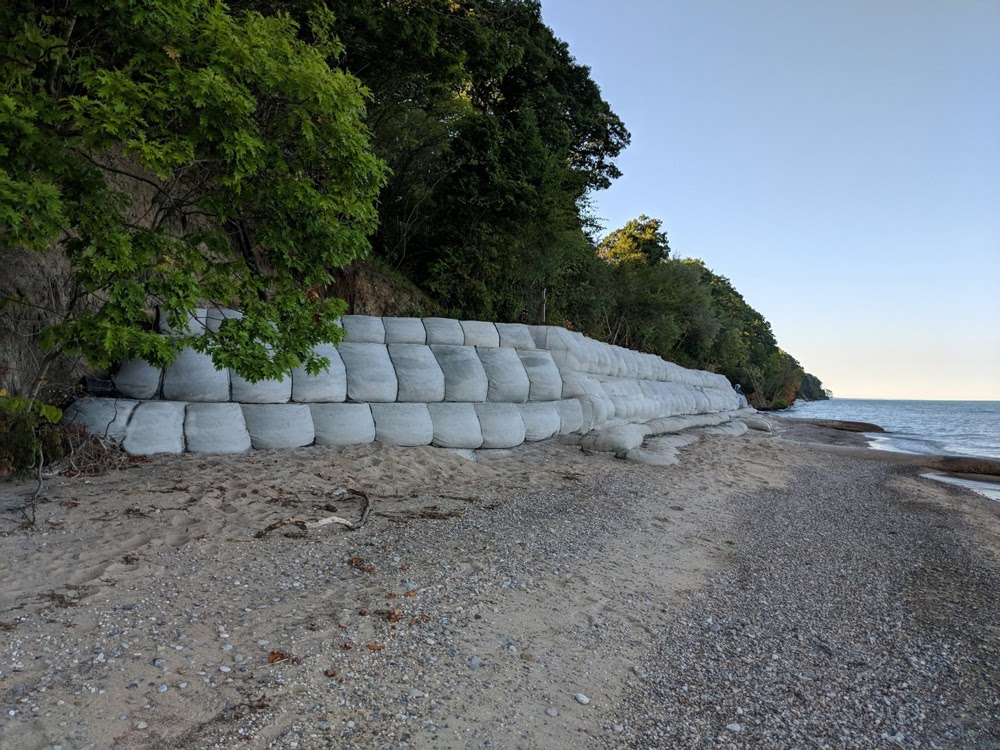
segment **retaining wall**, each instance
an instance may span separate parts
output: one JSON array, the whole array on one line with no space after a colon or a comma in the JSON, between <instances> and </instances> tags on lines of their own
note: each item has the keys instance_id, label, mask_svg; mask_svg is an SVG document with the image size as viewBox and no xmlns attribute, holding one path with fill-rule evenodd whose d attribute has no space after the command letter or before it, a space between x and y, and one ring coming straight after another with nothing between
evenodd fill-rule
<instances>
[{"instance_id":1,"label":"retaining wall","mask_svg":"<svg viewBox=\"0 0 1000 750\"><path fill-rule=\"evenodd\" d=\"M161 370L138 360L122 364L113 381L122 398L81 398L69 407L64 418L120 440L128 453L241 452L252 448L286 448L310 445L349 445L375 441L404 446L429 445L461 449L506 448L559 435L580 435L584 445L596 450L626 450L637 448L645 436L728 422L746 403L723 375L685 369L655 356L597 342L563 328L434 318L345 317L341 320L346 335L339 347L324 346L318 351L332 362L327 372L313 376L298 368L282 379L250 383L229 369L216 369L209 356L185 348L169 367ZM191 320L194 330L217 330L221 321L238 313L223 310L201 313Z\"/></svg>"}]
</instances>

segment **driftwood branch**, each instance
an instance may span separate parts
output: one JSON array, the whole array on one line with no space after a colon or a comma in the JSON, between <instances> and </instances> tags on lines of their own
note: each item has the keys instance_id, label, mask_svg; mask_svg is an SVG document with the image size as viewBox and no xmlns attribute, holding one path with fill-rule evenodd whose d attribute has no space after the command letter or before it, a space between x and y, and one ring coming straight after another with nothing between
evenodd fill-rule
<instances>
[{"instance_id":1,"label":"driftwood branch","mask_svg":"<svg viewBox=\"0 0 1000 750\"><path fill-rule=\"evenodd\" d=\"M286 526L294 526L304 532L310 529L320 528L331 525L340 525L349 530L356 530L361 528L367 521L371 513L372 505L370 500L366 493L355 489L346 489L340 494L358 497L364 501L364 508L357 524L339 516L329 516L321 518L306 519L284 518L272 523L254 534L254 538L263 538L271 532Z\"/></svg>"}]
</instances>

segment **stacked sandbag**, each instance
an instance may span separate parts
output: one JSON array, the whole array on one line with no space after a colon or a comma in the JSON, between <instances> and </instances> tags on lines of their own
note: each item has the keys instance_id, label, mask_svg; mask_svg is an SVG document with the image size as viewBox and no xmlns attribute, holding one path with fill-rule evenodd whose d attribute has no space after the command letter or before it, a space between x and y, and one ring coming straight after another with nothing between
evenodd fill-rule
<instances>
[{"instance_id":1,"label":"stacked sandbag","mask_svg":"<svg viewBox=\"0 0 1000 750\"><path fill-rule=\"evenodd\" d=\"M398 385L395 401L407 402L429 403L443 401L446 393L444 373L430 346L419 344L388 344L387 348Z\"/></svg>"},{"instance_id":2,"label":"stacked sandbag","mask_svg":"<svg viewBox=\"0 0 1000 750\"><path fill-rule=\"evenodd\" d=\"M446 448L477 449L483 446L482 428L474 404L466 403L442 402L427 405L432 424L432 441L434 445Z\"/></svg>"},{"instance_id":3,"label":"stacked sandbag","mask_svg":"<svg viewBox=\"0 0 1000 750\"><path fill-rule=\"evenodd\" d=\"M366 403L315 403L308 405L314 428L315 441L317 445L338 446L363 444L374 442L376 438L376 430L371 406Z\"/></svg>"},{"instance_id":4,"label":"stacked sandbag","mask_svg":"<svg viewBox=\"0 0 1000 750\"><path fill-rule=\"evenodd\" d=\"M127 399L86 397L75 400L63 413L62 423L68 425L79 424L89 432L98 436L109 437L119 442L124 441L128 424L133 411L140 402L136 400Z\"/></svg>"},{"instance_id":5,"label":"stacked sandbag","mask_svg":"<svg viewBox=\"0 0 1000 750\"><path fill-rule=\"evenodd\" d=\"M236 403L189 403L185 408L184 429L186 449L192 452L240 453L250 449L253 444L241 406Z\"/></svg>"},{"instance_id":6,"label":"stacked sandbag","mask_svg":"<svg viewBox=\"0 0 1000 750\"><path fill-rule=\"evenodd\" d=\"M487 402L522 403L529 400L531 382L517 350L505 347L477 347L477 353L487 378Z\"/></svg>"},{"instance_id":7,"label":"stacked sandbag","mask_svg":"<svg viewBox=\"0 0 1000 750\"><path fill-rule=\"evenodd\" d=\"M301 403L317 403L342 402L347 400L347 377L345 365L338 349L331 344L322 344L315 348L315 353L329 361L329 366L325 371L315 374L310 374L302 367L295 368L291 374L292 387L291 392L291 400Z\"/></svg>"},{"instance_id":8,"label":"stacked sandbag","mask_svg":"<svg viewBox=\"0 0 1000 750\"><path fill-rule=\"evenodd\" d=\"M349 314L340 320L345 335L340 345L322 344L314 352L329 362L328 369L311 375L301 366L278 378L252 382L225 368L216 368L209 355L184 348L163 371L140 361L124 362L112 379L124 399L80 399L66 414L91 430L120 440L129 452L236 452L252 448L287 448L312 444L339 446L379 441L400 446L432 445L465 450L504 448L559 436L582 435L588 448L630 451L646 436L706 425L725 425L730 413L746 405L722 375L689 370L655 356L597 342L560 327L431 318L376 317ZM222 307L199 310L175 328L159 321L164 336L211 335L242 314Z\"/></svg>"},{"instance_id":9,"label":"stacked sandbag","mask_svg":"<svg viewBox=\"0 0 1000 750\"><path fill-rule=\"evenodd\" d=\"M315 441L315 433L310 406L306 404L287 403L285 404L241 404L242 410L253 447L259 449L294 448L310 445Z\"/></svg>"},{"instance_id":10,"label":"stacked sandbag","mask_svg":"<svg viewBox=\"0 0 1000 750\"><path fill-rule=\"evenodd\" d=\"M347 378L347 396L349 400L357 402L394 402L397 398L399 387L395 369L388 351L387 345L369 342L357 343L346 342L340 344L338 348L345 367Z\"/></svg>"}]
</instances>

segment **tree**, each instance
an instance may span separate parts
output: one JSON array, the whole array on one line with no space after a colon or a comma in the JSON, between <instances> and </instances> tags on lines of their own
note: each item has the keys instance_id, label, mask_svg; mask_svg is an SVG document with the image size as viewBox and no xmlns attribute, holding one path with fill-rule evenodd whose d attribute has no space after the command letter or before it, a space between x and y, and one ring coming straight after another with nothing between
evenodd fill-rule
<instances>
[{"instance_id":1,"label":"tree","mask_svg":"<svg viewBox=\"0 0 1000 750\"><path fill-rule=\"evenodd\" d=\"M602 258L612 263L621 263L644 262L650 266L666 261L669 255L669 246L666 233L661 230L662 224L661 220L643 215L629 221L622 227L608 234L598 245L598 251Z\"/></svg>"},{"instance_id":2,"label":"tree","mask_svg":"<svg viewBox=\"0 0 1000 750\"><path fill-rule=\"evenodd\" d=\"M579 290L573 283L594 252L588 239L587 193L605 187L619 174L613 160L628 142L628 133L602 97L587 68L574 61L567 47L543 24L538 0L427 0L392 4L376 0L332 0L338 31L346 47L345 64L372 92L369 120L376 150L393 171L379 201L380 223L372 242L377 254L406 274L453 315L497 319L517 319L524 313L540 320L543 294L547 295L549 317L561 321Z\"/></svg>"},{"instance_id":3,"label":"tree","mask_svg":"<svg viewBox=\"0 0 1000 750\"><path fill-rule=\"evenodd\" d=\"M656 354L686 366L702 367L709 348L719 332L720 326L708 287L704 284L699 270L691 267L686 262L669 258L669 247L661 220L642 215L610 233L595 249L608 276L598 303L603 319L599 336L614 344Z\"/></svg>"},{"instance_id":4,"label":"tree","mask_svg":"<svg viewBox=\"0 0 1000 750\"><path fill-rule=\"evenodd\" d=\"M229 366L250 379L279 376L301 362L314 372L325 364L310 351L319 342L337 340L343 304L323 294L333 268L365 255L377 217L373 203L384 180L384 166L371 150L364 118L364 91L357 79L329 65L343 50L333 33L332 16L320 8L311 13L308 34L286 15L234 14L214 0L165 3L152 0L13 0L0 9L0 72L5 85L0 101L0 242L28 253L61 246L73 267L76 288L64 319L44 333L51 355L79 352L97 367L135 356L163 366L186 344L212 355L217 366ZM173 329L183 329L195 307L206 304L239 306L245 317L226 321L217 335L161 337L150 328L147 309L156 304Z\"/></svg>"},{"instance_id":5,"label":"tree","mask_svg":"<svg viewBox=\"0 0 1000 750\"><path fill-rule=\"evenodd\" d=\"M804 373L802 377L802 383L796 398L812 401L813 400L826 400L830 398L830 392L822 387L822 383L818 377L809 373Z\"/></svg>"}]
</instances>

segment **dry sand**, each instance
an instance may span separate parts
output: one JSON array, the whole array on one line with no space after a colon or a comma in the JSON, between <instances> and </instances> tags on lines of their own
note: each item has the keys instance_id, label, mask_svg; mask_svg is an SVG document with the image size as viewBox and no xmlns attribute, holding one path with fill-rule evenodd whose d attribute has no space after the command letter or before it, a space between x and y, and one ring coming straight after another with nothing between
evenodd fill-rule
<instances>
[{"instance_id":1,"label":"dry sand","mask_svg":"<svg viewBox=\"0 0 1000 750\"><path fill-rule=\"evenodd\" d=\"M996 695L1000 641L1000 504L920 477L917 468L824 453L794 441L829 440L831 433L814 426L781 426L775 435L752 432L741 438L702 435L671 468L640 465L550 442L480 454L480 463L432 448L314 448L224 456L159 457L101 477L47 478L32 530L15 509L35 484L0 483L0 748L347 748L1000 747L1000 709ZM362 528L287 526L254 536L280 519L361 518L366 503L347 488L367 494L372 510ZM781 704L769 679L795 686L809 674L802 704ZM946 661L929 681L906 675L932 651ZM854 705L870 684L882 692Z\"/></svg>"}]
</instances>

